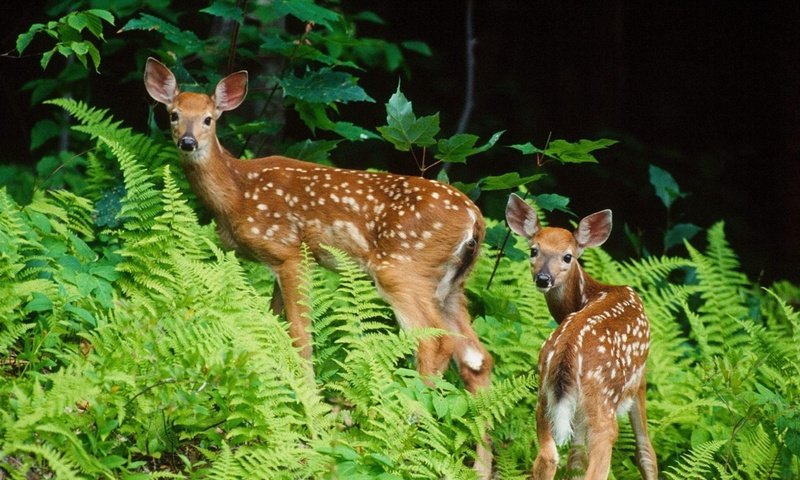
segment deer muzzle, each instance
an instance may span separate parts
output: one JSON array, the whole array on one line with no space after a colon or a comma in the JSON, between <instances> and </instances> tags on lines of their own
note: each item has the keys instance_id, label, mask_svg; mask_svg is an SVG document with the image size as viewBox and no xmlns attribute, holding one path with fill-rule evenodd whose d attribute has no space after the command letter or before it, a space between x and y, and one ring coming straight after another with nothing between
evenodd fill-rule
<instances>
[{"instance_id":1,"label":"deer muzzle","mask_svg":"<svg viewBox=\"0 0 800 480\"><path fill-rule=\"evenodd\" d=\"M547 290L553 286L553 280L552 276L548 273L544 272L539 272L534 275L534 281L537 288L541 290Z\"/></svg>"},{"instance_id":2,"label":"deer muzzle","mask_svg":"<svg viewBox=\"0 0 800 480\"><path fill-rule=\"evenodd\" d=\"M192 136L188 135L184 135L178 139L177 143L179 148L184 151L189 152L194 151L197 147L197 140Z\"/></svg>"}]
</instances>

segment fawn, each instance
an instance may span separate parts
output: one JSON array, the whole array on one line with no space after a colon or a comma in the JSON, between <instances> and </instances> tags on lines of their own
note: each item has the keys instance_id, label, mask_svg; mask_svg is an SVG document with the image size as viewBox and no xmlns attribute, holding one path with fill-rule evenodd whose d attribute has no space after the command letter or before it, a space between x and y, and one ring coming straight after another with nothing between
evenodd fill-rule
<instances>
[{"instance_id":1,"label":"fawn","mask_svg":"<svg viewBox=\"0 0 800 480\"><path fill-rule=\"evenodd\" d=\"M603 244L609 236L612 228L612 212L604 210L583 218L574 232L560 228L542 227L534 209L518 196L511 194L506 209L507 223L514 232L526 238L530 246L532 274L537 289L544 293L549 311L559 325L541 347L538 365L540 384L536 416L537 434L540 449L532 469L534 479L553 479L558 465L557 446L573 439L568 461L569 469L583 470L587 479L606 479L609 473L612 449L618 434L617 415L628 412L636 439L636 462L644 479L657 479L656 457L647 433L645 402L646 384L645 369L650 339L649 324L639 297L630 287L603 285L583 271L577 260L585 249Z\"/></svg>"},{"instance_id":2,"label":"fawn","mask_svg":"<svg viewBox=\"0 0 800 480\"><path fill-rule=\"evenodd\" d=\"M216 123L223 112L239 107L247 94L248 72L237 71L219 81L212 96L180 91L175 76L166 66L152 58L147 59L143 81L151 98L167 106L173 138L179 150L182 166L195 193L214 216L222 242L242 255L264 263L275 272L277 280L271 306L276 315L285 308L291 338L307 360L312 354L308 308L300 297L302 247L304 243L319 263L332 268L332 259L323 246L335 247L351 255L374 280L379 292L390 304L400 325L407 329L423 327L443 329L451 334L420 341L417 353L417 370L424 376L442 374L453 357L468 390L473 393L489 385L493 361L472 328L462 287L478 256L486 229L480 210L462 193L446 184L417 177L332 168L280 156L271 156L249 160L237 159L222 147L216 135ZM491 452L479 445L476 469L483 478L490 473Z\"/></svg>"}]
</instances>

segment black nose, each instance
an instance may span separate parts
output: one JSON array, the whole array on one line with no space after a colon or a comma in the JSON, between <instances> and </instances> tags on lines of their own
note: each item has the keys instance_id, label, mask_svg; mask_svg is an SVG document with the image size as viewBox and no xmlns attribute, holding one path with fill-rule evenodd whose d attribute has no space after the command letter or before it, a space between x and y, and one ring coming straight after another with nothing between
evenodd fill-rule
<instances>
[{"instance_id":1,"label":"black nose","mask_svg":"<svg viewBox=\"0 0 800 480\"><path fill-rule=\"evenodd\" d=\"M535 276L535 283L538 288L546 288L551 286L551 276L546 273L537 273Z\"/></svg>"},{"instance_id":2,"label":"black nose","mask_svg":"<svg viewBox=\"0 0 800 480\"><path fill-rule=\"evenodd\" d=\"M195 138L187 136L179 138L178 144L179 148L184 151L191 151L195 150L197 146L197 142Z\"/></svg>"}]
</instances>

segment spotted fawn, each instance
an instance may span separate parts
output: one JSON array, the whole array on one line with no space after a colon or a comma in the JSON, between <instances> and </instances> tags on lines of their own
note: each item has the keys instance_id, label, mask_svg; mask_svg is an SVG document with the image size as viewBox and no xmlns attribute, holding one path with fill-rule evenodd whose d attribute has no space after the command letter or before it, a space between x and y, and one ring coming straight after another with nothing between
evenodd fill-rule
<instances>
[{"instance_id":1,"label":"spotted fawn","mask_svg":"<svg viewBox=\"0 0 800 480\"><path fill-rule=\"evenodd\" d=\"M306 245L318 262L331 268L333 260L323 245L341 250L357 261L372 278L403 328L438 328L453 334L420 341L417 353L417 369L424 376L442 374L453 357L468 390L473 393L489 385L493 360L472 328L462 287L478 256L486 228L480 211L464 194L446 184L417 177L333 168L276 155L249 160L237 159L222 147L216 135L216 123L223 112L239 107L247 94L248 72L240 70L219 81L212 96L180 91L174 74L158 60L148 58L143 81L151 98L167 106L173 138L179 150L182 167L195 193L214 216L222 243L243 255L264 263L275 272L277 280L271 308L276 314L285 309L292 339L305 358L311 358L312 350L307 303L301 297L301 267L303 260L301 245ZM479 445L475 470L485 479L491 470L491 450Z\"/></svg>"},{"instance_id":2,"label":"spotted fawn","mask_svg":"<svg viewBox=\"0 0 800 480\"><path fill-rule=\"evenodd\" d=\"M532 468L533 479L553 479L558 465L557 446L573 440L568 462L569 469L585 471L585 478L595 480L608 478L613 445L618 437L617 415L628 412L636 440L636 461L643 478L653 480L657 478L657 462L646 428L645 393L646 389L645 368L650 342L650 328L640 298L630 287L604 285L591 278L577 262L584 249L604 244L612 229L612 212L604 210L583 218L574 232L560 228L542 227L534 209L516 195L511 194L506 209L506 221L514 232L526 238L530 247L532 276L537 289L544 293L548 307L558 326L543 345L539 355L538 369L540 382L536 419L539 452Z\"/></svg>"}]
</instances>

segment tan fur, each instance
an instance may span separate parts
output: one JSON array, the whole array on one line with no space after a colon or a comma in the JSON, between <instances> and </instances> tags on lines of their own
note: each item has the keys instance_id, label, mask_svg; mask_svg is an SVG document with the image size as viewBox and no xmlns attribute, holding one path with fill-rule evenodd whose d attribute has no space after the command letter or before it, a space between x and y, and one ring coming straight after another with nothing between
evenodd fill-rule
<instances>
[{"instance_id":1,"label":"tan fur","mask_svg":"<svg viewBox=\"0 0 800 480\"><path fill-rule=\"evenodd\" d=\"M630 287L604 285L591 278L579 265L578 258L584 249L603 244L611 230L611 211L603 211L584 218L576 231L540 226L534 210L513 194L507 208L507 219L512 229L526 237L532 249L531 267L534 280L545 295L548 307L559 326L544 343L539 355L540 388L536 419L539 451L532 470L534 479L553 479L558 465L557 443L572 438L572 449L568 461L569 468L585 471L585 478L594 480L608 478L612 448L618 434L617 414L630 408L629 413L637 444L636 462L644 479L655 480L658 472L655 454L647 434L645 403L645 368L650 340L649 324L639 297ZM544 275L550 280L545 286Z\"/></svg>"},{"instance_id":2,"label":"tan fur","mask_svg":"<svg viewBox=\"0 0 800 480\"><path fill-rule=\"evenodd\" d=\"M152 97L166 106L171 118L172 136L180 148L183 168L195 193L215 217L222 242L242 254L267 264L279 278L271 308L285 308L292 338L306 359L312 354L308 312L300 295L301 245L305 244L320 263L330 266L332 260L322 246L336 247L351 256L372 276L381 294L389 302L403 328L433 327L452 333L420 342L416 367L423 376L442 374L453 357L470 393L489 386L492 358L473 331L463 290L464 282L476 259L486 230L480 211L464 194L446 184L415 177L333 168L279 156L245 160L235 158L222 148L216 136L216 122L222 112L239 106L246 92L246 72L236 72L218 83L214 96L179 92L171 72L159 62L149 58L145 73L145 86ZM491 451L480 445L476 467L482 479L491 473ZM190 148L181 142L194 142Z\"/></svg>"}]
</instances>

